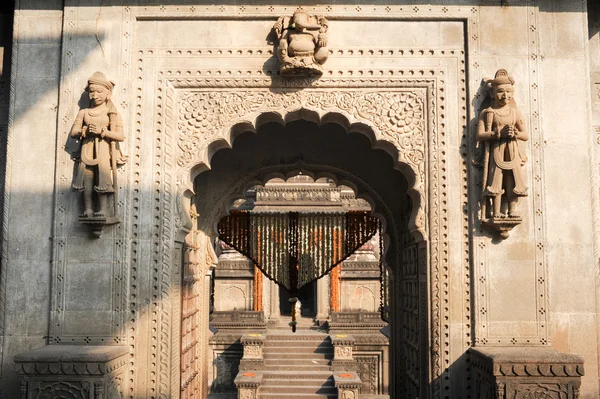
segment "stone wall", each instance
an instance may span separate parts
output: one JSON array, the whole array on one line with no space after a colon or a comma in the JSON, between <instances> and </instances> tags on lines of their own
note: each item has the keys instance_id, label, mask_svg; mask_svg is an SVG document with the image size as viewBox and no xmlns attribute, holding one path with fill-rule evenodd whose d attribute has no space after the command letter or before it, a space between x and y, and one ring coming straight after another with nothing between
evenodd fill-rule
<instances>
[{"instance_id":1,"label":"stone wall","mask_svg":"<svg viewBox=\"0 0 600 399\"><path fill-rule=\"evenodd\" d=\"M415 297L431 324L420 330L427 353L433 354L424 374L430 381L430 396L466 397L472 393L468 349L472 346L547 346L584 356L586 375L582 378L581 398L598 397L598 217L597 109L594 94L599 55L596 24L587 25L585 3L562 0L479 2L472 0L401 4L370 2L322 2L316 7L305 1L255 5L224 1L216 5L169 1L141 6L134 2L16 0L6 164L6 188L0 289L2 345L2 397L18 397L19 387L11 359L15 354L46 345L126 345L129 349L125 387L127 398L178 397L181 252L189 220L188 207L195 176L209 168L216 150L231 145L239 130L257 129L265 119L280 115L282 122L298 118L324 123L332 120L370 136L375 147L395 155L396 166L405 174L413 209L411 231L428 242L422 289ZM481 103L480 82L504 67L516 78L515 97L530 130L526 173L530 196L520 202L524 221L502 242L481 226L478 216L481 172L473 166L476 116ZM126 138L123 148L130 162L117 173L120 189L117 210L123 222L106 230L98 240L78 220L82 198L69 190L73 167L67 135L81 103L88 77L98 69L116 82L113 99L124 120ZM277 17L292 14L298 5L329 18L330 57L321 80L290 83L278 78L271 28ZM400 140L392 105L406 104L409 97L426 105L421 140ZM224 186L248 188L236 181L237 172L211 187L210 195L235 198ZM210 95L230 101L232 109L214 109ZM200 117L194 121L185 117L184 105L192 102ZM371 93L382 93L383 103L367 105ZM251 93L256 102L234 100L240 92ZM385 198L393 189L388 182L376 190ZM218 216L223 202L209 196ZM361 102L362 107L348 107L344 99ZM397 103L394 96L407 92L412 94Z\"/></svg>"}]
</instances>

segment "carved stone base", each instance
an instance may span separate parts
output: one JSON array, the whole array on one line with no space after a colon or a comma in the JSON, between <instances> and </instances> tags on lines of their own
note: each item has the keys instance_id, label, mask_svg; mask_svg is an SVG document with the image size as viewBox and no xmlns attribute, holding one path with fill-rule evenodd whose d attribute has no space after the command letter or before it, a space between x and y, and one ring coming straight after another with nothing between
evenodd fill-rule
<instances>
[{"instance_id":1,"label":"carved stone base","mask_svg":"<svg viewBox=\"0 0 600 399\"><path fill-rule=\"evenodd\" d=\"M262 380L262 373L258 372L248 371L242 372L240 371L236 377L234 383L238 390L238 399L258 399L258 388L260 387Z\"/></svg>"},{"instance_id":2,"label":"carved stone base","mask_svg":"<svg viewBox=\"0 0 600 399\"><path fill-rule=\"evenodd\" d=\"M111 225L122 223L119 217L104 217L90 216L92 217L79 216L79 222L89 226L92 233L96 238L100 238L105 228Z\"/></svg>"},{"instance_id":3,"label":"carved stone base","mask_svg":"<svg viewBox=\"0 0 600 399\"><path fill-rule=\"evenodd\" d=\"M490 218L482 220L482 224L494 232L499 234L500 238L504 239L508 238L511 230L516 226L522 223L522 217L517 217L495 218Z\"/></svg>"},{"instance_id":4,"label":"carved stone base","mask_svg":"<svg viewBox=\"0 0 600 399\"><path fill-rule=\"evenodd\" d=\"M323 73L323 67L313 61L312 57L304 57L300 58L295 58L291 59L291 61L283 63L280 67L280 76L296 76L300 77L317 76L321 76Z\"/></svg>"},{"instance_id":5,"label":"carved stone base","mask_svg":"<svg viewBox=\"0 0 600 399\"><path fill-rule=\"evenodd\" d=\"M495 348L474 348L470 349L475 375L476 398L494 398L498 399L513 398L579 399L579 389L581 382L581 378L584 374L582 357L558 352L548 347L499 347Z\"/></svg>"},{"instance_id":6,"label":"carved stone base","mask_svg":"<svg viewBox=\"0 0 600 399\"><path fill-rule=\"evenodd\" d=\"M14 357L16 372L21 378L21 399L85 398L104 399L119 399L123 397L123 381L125 377L125 365L127 361L129 350L126 346L98 346L52 345L32 351L19 354Z\"/></svg>"},{"instance_id":7,"label":"carved stone base","mask_svg":"<svg viewBox=\"0 0 600 399\"><path fill-rule=\"evenodd\" d=\"M357 399L359 396L359 391L362 385L361 381L359 377L356 373L350 372L335 372L333 376L335 385L338 390L338 399Z\"/></svg>"}]
</instances>

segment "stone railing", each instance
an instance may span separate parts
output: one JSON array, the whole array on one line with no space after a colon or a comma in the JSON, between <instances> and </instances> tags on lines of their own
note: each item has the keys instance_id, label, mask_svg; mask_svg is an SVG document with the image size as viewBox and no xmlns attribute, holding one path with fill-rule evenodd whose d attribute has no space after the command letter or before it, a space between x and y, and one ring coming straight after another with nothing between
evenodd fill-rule
<instances>
[{"instance_id":1,"label":"stone railing","mask_svg":"<svg viewBox=\"0 0 600 399\"><path fill-rule=\"evenodd\" d=\"M266 329L266 324L263 311L250 311L234 310L232 311L226 311L218 312L216 311L211 314L211 319L210 323L214 328L221 329Z\"/></svg>"},{"instance_id":2,"label":"stone railing","mask_svg":"<svg viewBox=\"0 0 600 399\"><path fill-rule=\"evenodd\" d=\"M475 376L476 397L494 398L498 399L513 398L575 399L579 398L579 389L584 371L582 357L558 352L548 347L511 347L481 348L470 349Z\"/></svg>"},{"instance_id":3,"label":"stone railing","mask_svg":"<svg viewBox=\"0 0 600 399\"><path fill-rule=\"evenodd\" d=\"M129 350L126 346L100 346L52 345L28 352L19 354L14 357L16 372L21 377L21 399L54 398L73 398L118 399L123 397L124 366L127 361Z\"/></svg>"}]
</instances>

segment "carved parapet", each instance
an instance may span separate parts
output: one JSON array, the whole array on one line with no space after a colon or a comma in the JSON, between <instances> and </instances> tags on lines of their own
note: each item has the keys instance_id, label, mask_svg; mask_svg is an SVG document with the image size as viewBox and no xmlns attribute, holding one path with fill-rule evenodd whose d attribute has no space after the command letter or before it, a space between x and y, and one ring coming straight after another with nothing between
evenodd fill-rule
<instances>
[{"instance_id":1,"label":"carved parapet","mask_svg":"<svg viewBox=\"0 0 600 399\"><path fill-rule=\"evenodd\" d=\"M248 370L253 369L255 370L264 368L263 348L265 340L265 334L244 334L240 340L243 346L243 357L240 362L240 370Z\"/></svg>"},{"instance_id":2,"label":"carved parapet","mask_svg":"<svg viewBox=\"0 0 600 399\"><path fill-rule=\"evenodd\" d=\"M354 312L332 312L331 317L331 321L329 322L330 332L337 331L360 331L365 333L367 332L378 331L387 326L389 324L382 320L380 312L371 312L358 311Z\"/></svg>"},{"instance_id":3,"label":"carved parapet","mask_svg":"<svg viewBox=\"0 0 600 399\"><path fill-rule=\"evenodd\" d=\"M474 348L470 350L475 373L476 391L475 397L486 397L500 399L517 397L521 398L575 399L579 398L579 390L581 378L584 374L583 357L558 352L549 347L531 348L524 347L518 348L513 347L503 348Z\"/></svg>"},{"instance_id":4,"label":"carved parapet","mask_svg":"<svg viewBox=\"0 0 600 399\"><path fill-rule=\"evenodd\" d=\"M52 345L14 356L15 372L21 377L21 399L72 397L81 397L99 399L118 399L123 397L123 388L122 384L129 351L127 346L98 346Z\"/></svg>"},{"instance_id":5,"label":"carved parapet","mask_svg":"<svg viewBox=\"0 0 600 399\"><path fill-rule=\"evenodd\" d=\"M337 372L333 374L335 387L338 389L338 399L357 399L359 396L359 391L362 387L362 383L360 378L357 373L349 372Z\"/></svg>"},{"instance_id":6,"label":"carved parapet","mask_svg":"<svg viewBox=\"0 0 600 399\"><path fill-rule=\"evenodd\" d=\"M234 382L238 390L238 399L257 399L258 395L257 391L261 384L262 380L262 373L258 372L250 371L240 371L236 377Z\"/></svg>"},{"instance_id":7,"label":"carved parapet","mask_svg":"<svg viewBox=\"0 0 600 399\"><path fill-rule=\"evenodd\" d=\"M211 326L220 330L262 330L266 329L266 324L263 311L244 311L232 310L234 311L213 312L211 315Z\"/></svg>"}]
</instances>

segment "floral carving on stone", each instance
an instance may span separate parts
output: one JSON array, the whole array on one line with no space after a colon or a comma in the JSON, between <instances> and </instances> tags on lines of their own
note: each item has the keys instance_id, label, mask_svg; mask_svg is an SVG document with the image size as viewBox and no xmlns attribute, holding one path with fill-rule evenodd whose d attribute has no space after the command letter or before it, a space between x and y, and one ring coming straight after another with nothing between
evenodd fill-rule
<instances>
[{"instance_id":1,"label":"floral carving on stone","mask_svg":"<svg viewBox=\"0 0 600 399\"><path fill-rule=\"evenodd\" d=\"M390 141L398 147L403 161L411 166L420 176L424 177L426 106L423 92L418 90L408 90L383 92L371 91L335 91L314 89L301 91L277 91L261 90L226 92L185 91L180 94L179 120L178 127L180 133L178 143L181 152L177 162L182 169L191 167L198 154L216 139L227 136L226 130L237 123L250 121L263 112L278 112L282 115L301 109L315 110L320 114L335 112L350 116L373 127L377 138Z\"/></svg>"}]
</instances>

